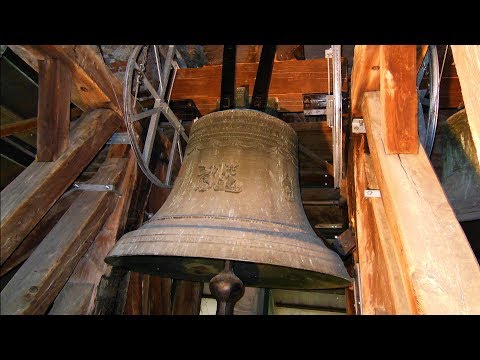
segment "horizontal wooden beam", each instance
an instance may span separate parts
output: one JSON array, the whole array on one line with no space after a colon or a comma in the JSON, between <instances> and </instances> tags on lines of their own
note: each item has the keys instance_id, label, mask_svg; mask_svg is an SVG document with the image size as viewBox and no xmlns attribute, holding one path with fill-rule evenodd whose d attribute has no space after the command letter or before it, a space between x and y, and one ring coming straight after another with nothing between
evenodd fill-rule
<instances>
[{"instance_id":1,"label":"horizontal wooden beam","mask_svg":"<svg viewBox=\"0 0 480 360\"><path fill-rule=\"evenodd\" d=\"M326 93L328 89L328 68L326 59L281 61L274 63L269 92L269 96L278 98L280 111L297 112L303 111L303 99L302 94L311 93ZM178 70L172 93L172 100L192 99L203 116L215 110L217 100L220 96L221 72L221 65L214 66L205 66L201 68L187 68ZM248 85L251 96L254 87L258 63L237 63L236 68L236 87ZM348 90L346 66L346 59L342 59L342 88L344 92ZM332 65L329 70L332 71Z\"/></svg>"},{"instance_id":2,"label":"horizontal wooden beam","mask_svg":"<svg viewBox=\"0 0 480 360\"><path fill-rule=\"evenodd\" d=\"M0 138L1 138L12 135L18 133L24 132L29 130L36 129L37 125L37 118L30 118L32 119L23 120L16 122L8 124L2 125L0 128Z\"/></svg>"},{"instance_id":3,"label":"horizontal wooden beam","mask_svg":"<svg viewBox=\"0 0 480 360\"><path fill-rule=\"evenodd\" d=\"M111 110L99 109L84 115L70 132L70 145L66 152L54 162L42 163L35 161L30 165L1 192L1 215L0 264L3 264L16 248L41 219L81 172L90 162L101 148L120 125L121 120L117 114Z\"/></svg>"},{"instance_id":4,"label":"horizontal wooden beam","mask_svg":"<svg viewBox=\"0 0 480 360\"><path fill-rule=\"evenodd\" d=\"M85 191L78 197L56 225L4 288L0 295L2 305L0 314L44 314L62 288L81 257L87 249L113 209L119 196L111 192L95 192ZM119 181L127 163L127 159L107 159L98 172L89 182L95 184L112 184L116 186Z\"/></svg>"},{"instance_id":5,"label":"horizontal wooden beam","mask_svg":"<svg viewBox=\"0 0 480 360\"><path fill-rule=\"evenodd\" d=\"M394 238L396 251L401 257L402 271L406 274L411 286L418 313L423 314L480 314L480 268L467 239L445 195L429 160L421 146L417 154L408 154L390 155L386 154L382 138L381 124L383 115L379 92L370 92L365 94L362 109L363 116L366 126L368 142L377 181L380 189L388 223Z\"/></svg>"}]
</instances>

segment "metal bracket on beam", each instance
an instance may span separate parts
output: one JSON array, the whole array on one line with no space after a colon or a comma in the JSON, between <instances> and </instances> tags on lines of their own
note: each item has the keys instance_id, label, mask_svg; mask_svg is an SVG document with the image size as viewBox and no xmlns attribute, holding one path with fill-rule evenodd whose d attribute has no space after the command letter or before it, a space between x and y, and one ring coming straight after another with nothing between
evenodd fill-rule
<instances>
[{"instance_id":1,"label":"metal bracket on beam","mask_svg":"<svg viewBox=\"0 0 480 360\"><path fill-rule=\"evenodd\" d=\"M364 191L364 197L367 198L381 198L381 195L380 190L374 189L368 189Z\"/></svg>"},{"instance_id":2,"label":"metal bracket on beam","mask_svg":"<svg viewBox=\"0 0 480 360\"><path fill-rule=\"evenodd\" d=\"M111 137L107 142L107 144L130 144L130 140L127 132L124 133L114 133Z\"/></svg>"},{"instance_id":3,"label":"metal bracket on beam","mask_svg":"<svg viewBox=\"0 0 480 360\"><path fill-rule=\"evenodd\" d=\"M71 190L89 191L102 192L113 192L121 196L121 194L115 186L116 185L106 184L100 184L78 183L74 183L73 185L73 189Z\"/></svg>"},{"instance_id":4,"label":"metal bracket on beam","mask_svg":"<svg viewBox=\"0 0 480 360\"><path fill-rule=\"evenodd\" d=\"M357 134L366 133L366 129L365 127L364 120L361 118L354 118L352 121L352 133Z\"/></svg>"}]
</instances>

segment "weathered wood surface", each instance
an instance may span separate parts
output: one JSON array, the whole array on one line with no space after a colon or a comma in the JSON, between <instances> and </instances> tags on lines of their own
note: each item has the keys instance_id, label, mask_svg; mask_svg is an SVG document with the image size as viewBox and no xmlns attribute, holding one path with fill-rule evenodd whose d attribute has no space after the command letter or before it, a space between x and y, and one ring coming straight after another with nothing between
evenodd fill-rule
<instances>
[{"instance_id":1,"label":"weathered wood surface","mask_svg":"<svg viewBox=\"0 0 480 360\"><path fill-rule=\"evenodd\" d=\"M199 282L186 281L180 280L175 280L175 289L174 298L172 306L172 315L198 315L200 312L201 299L203 286L203 283Z\"/></svg>"},{"instance_id":2,"label":"weathered wood surface","mask_svg":"<svg viewBox=\"0 0 480 360\"><path fill-rule=\"evenodd\" d=\"M2 306L0 314L44 314L60 291L77 264L114 208L117 195L111 192L97 192L85 191L79 196L52 230L13 277L0 294ZM108 159L95 176L91 179L90 183L99 184L112 184L117 186L126 165L126 159Z\"/></svg>"},{"instance_id":3,"label":"weathered wood surface","mask_svg":"<svg viewBox=\"0 0 480 360\"><path fill-rule=\"evenodd\" d=\"M79 261L75 269L62 290L56 299L49 314L63 314L67 315L80 314L89 314L93 309L97 287L103 274L107 272L108 266L103 260L122 234L126 223L131 198L133 193L133 187L137 174L137 166L135 157L132 150L130 150L126 169L118 189L122 196L117 199L114 210L88 250ZM126 145L113 145L109 153L109 158L115 158L122 154L115 154L118 148L126 147Z\"/></svg>"},{"instance_id":4,"label":"weathered wood surface","mask_svg":"<svg viewBox=\"0 0 480 360\"><path fill-rule=\"evenodd\" d=\"M460 83L471 132L472 136L477 152L477 158L480 162L480 103L479 94L480 72L480 45L452 45L453 56Z\"/></svg>"},{"instance_id":5,"label":"weathered wood surface","mask_svg":"<svg viewBox=\"0 0 480 360\"><path fill-rule=\"evenodd\" d=\"M49 57L61 59L72 73L72 88L71 90L72 102L84 111L99 108L110 108L120 115L123 115L122 85L118 79L112 74L103 60L97 53L93 47L88 45L8 45L12 50L33 68L38 71L38 60L43 60Z\"/></svg>"},{"instance_id":6,"label":"weathered wood surface","mask_svg":"<svg viewBox=\"0 0 480 360\"><path fill-rule=\"evenodd\" d=\"M4 275L27 259L39 244L47 235L68 209L75 200L80 194L80 192L77 191L71 192L61 197L20 244L0 268L0 277Z\"/></svg>"},{"instance_id":7,"label":"weathered wood surface","mask_svg":"<svg viewBox=\"0 0 480 360\"><path fill-rule=\"evenodd\" d=\"M70 115L70 92L72 84L72 76L70 70L58 59L47 58L39 61L39 80L38 103L37 130L37 150L36 159L40 162L46 162L53 161L60 157L68 147L69 141Z\"/></svg>"},{"instance_id":8,"label":"weathered wood surface","mask_svg":"<svg viewBox=\"0 0 480 360\"><path fill-rule=\"evenodd\" d=\"M299 112L303 111L303 99L302 94L327 92L328 88L327 59L316 59L314 60L284 61L276 62L274 64L269 91L269 97L277 97L281 111ZM221 65L215 65L198 68L187 68L178 70L172 93L172 100L187 99L192 99L203 116L215 110L216 102L220 95L221 71ZM250 96L253 91L258 63L237 63L235 87L249 85ZM342 88L344 92L348 90L346 67L346 59L342 59Z\"/></svg>"},{"instance_id":9,"label":"weathered wood surface","mask_svg":"<svg viewBox=\"0 0 480 360\"><path fill-rule=\"evenodd\" d=\"M0 261L2 265L22 241L89 163L121 123L121 119L111 110L99 109L88 113L78 120L76 125L70 132L70 147L55 162L43 163L35 161L27 168L1 192L1 222L0 226L1 236ZM48 187L48 191L44 190Z\"/></svg>"},{"instance_id":10,"label":"weathered wood surface","mask_svg":"<svg viewBox=\"0 0 480 360\"><path fill-rule=\"evenodd\" d=\"M407 274L402 272L401 257L394 247L395 242L388 224L385 210L382 199L373 197L367 199L372 208L376 226L376 231L378 235L373 241L378 241L376 254L377 258L375 261L383 262L385 266L384 273L386 276L387 283L381 284L382 288L388 292L388 297L392 304L391 314L403 315L416 314L417 310L410 285L406 278ZM371 158L369 154L364 154L364 166L368 189L378 189L378 183L376 179ZM378 296L378 293L368 294L370 296ZM382 255L383 259L377 257Z\"/></svg>"},{"instance_id":11,"label":"weathered wood surface","mask_svg":"<svg viewBox=\"0 0 480 360\"><path fill-rule=\"evenodd\" d=\"M380 45L380 94L383 114L382 119L382 133L385 150L387 154L414 154L418 152L419 143L418 138L418 105L416 83L416 46L412 45Z\"/></svg>"},{"instance_id":12,"label":"weathered wood surface","mask_svg":"<svg viewBox=\"0 0 480 360\"><path fill-rule=\"evenodd\" d=\"M395 243L396 251L402 255L402 269L411 283L412 294L419 314L480 314L480 268L459 223L456 219L453 211L447 200L428 158L421 146L417 154L386 155L382 139L381 124L383 115L379 92L365 93L362 109L367 130L368 142L376 177L380 188L387 218Z\"/></svg>"},{"instance_id":13,"label":"weathered wood surface","mask_svg":"<svg viewBox=\"0 0 480 360\"><path fill-rule=\"evenodd\" d=\"M361 116L361 109L363 94L368 91L375 91L380 89L380 45L355 45L354 52L353 66L351 80L351 94L352 116Z\"/></svg>"},{"instance_id":14,"label":"weathered wood surface","mask_svg":"<svg viewBox=\"0 0 480 360\"><path fill-rule=\"evenodd\" d=\"M364 192L367 188L367 182L365 170L365 137L362 135L354 135L351 140L353 152L352 157L354 166L353 171L355 211L354 217L355 233L357 241L357 249L359 262L361 285L363 314L394 313L393 300L390 293L385 263L384 255L379 245L379 238L371 202L364 196Z\"/></svg>"}]
</instances>

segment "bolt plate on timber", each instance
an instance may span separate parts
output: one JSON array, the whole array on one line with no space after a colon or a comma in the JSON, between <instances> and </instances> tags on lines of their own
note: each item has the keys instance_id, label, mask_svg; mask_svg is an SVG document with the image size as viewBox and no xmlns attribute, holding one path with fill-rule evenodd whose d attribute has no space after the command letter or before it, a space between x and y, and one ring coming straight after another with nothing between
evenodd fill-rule
<instances>
[{"instance_id":1,"label":"bolt plate on timber","mask_svg":"<svg viewBox=\"0 0 480 360\"><path fill-rule=\"evenodd\" d=\"M362 133L366 133L366 130L364 122L362 118L354 118L352 121L352 133L358 134Z\"/></svg>"},{"instance_id":2,"label":"bolt plate on timber","mask_svg":"<svg viewBox=\"0 0 480 360\"><path fill-rule=\"evenodd\" d=\"M121 194L116 188L114 185L106 184L98 184L78 183L74 183L73 185L73 189L71 190L87 191L108 192L113 192L119 195L121 195Z\"/></svg>"},{"instance_id":3,"label":"bolt plate on timber","mask_svg":"<svg viewBox=\"0 0 480 360\"><path fill-rule=\"evenodd\" d=\"M368 189L364 191L364 196L367 198L380 198L381 196L380 190L372 189Z\"/></svg>"}]
</instances>

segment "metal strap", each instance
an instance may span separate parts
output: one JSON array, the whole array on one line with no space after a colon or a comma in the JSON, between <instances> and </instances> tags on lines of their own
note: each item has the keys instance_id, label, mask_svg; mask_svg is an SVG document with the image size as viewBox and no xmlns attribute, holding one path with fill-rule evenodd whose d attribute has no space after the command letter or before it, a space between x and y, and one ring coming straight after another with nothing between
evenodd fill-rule
<instances>
[{"instance_id":1,"label":"metal strap","mask_svg":"<svg viewBox=\"0 0 480 360\"><path fill-rule=\"evenodd\" d=\"M115 186L116 185L110 184L100 184L80 183L74 183L73 185L73 189L71 190L87 191L102 192L113 192L119 195L121 195L121 194Z\"/></svg>"},{"instance_id":2,"label":"metal strap","mask_svg":"<svg viewBox=\"0 0 480 360\"><path fill-rule=\"evenodd\" d=\"M235 108L235 74L236 52L236 45L225 45L223 52L222 77L221 87L220 104L220 110L224 110L231 109Z\"/></svg>"},{"instance_id":3,"label":"metal strap","mask_svg":"<svg viewBox=\"0 0 480 360\"><path fill-rule=\"evenodd\" d=\"M255 110L264 111L266 110L268 98L268 93L270 84L274 61L276 50L276 45L263 45L260 60L258 67L257 72L250 108Z\"/></svg>"}]
</instances>

